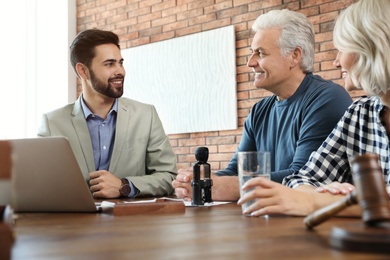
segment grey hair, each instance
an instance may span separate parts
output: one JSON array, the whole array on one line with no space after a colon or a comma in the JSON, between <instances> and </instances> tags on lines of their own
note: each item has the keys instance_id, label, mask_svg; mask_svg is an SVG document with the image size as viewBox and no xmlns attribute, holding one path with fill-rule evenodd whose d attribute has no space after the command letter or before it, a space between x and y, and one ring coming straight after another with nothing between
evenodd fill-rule
<instances>
[{"instance_id":1,"label":"grey hair","mask_svg":"<svg viewBox=\"0 0 390 260\"><path fill-rule=\"evenodd\" d=\"M370 94L378 95L382 93L386 93L390 88L389 84L390 82L390 0L361 0L353 4L343 11L336 20L333 37L335 47L340 51L346 53L356 54L356 61L350 73L351 79L355 87L361 88Z\"/></svg>"},{"instance_id":2,"label":"grey hair","mask_svg":"<svg viewBox=\"0 0 390 260\"><path fill-rule=\"evenodd\" d=\"M285 57L292 52L299 46L302 50L302 58L300 68L305 72L312 72L314 64L314 44L315 42L313 26L312 25L305 15L297 12L286 9L280 10L272 10L267 13L262 15L257 18L252 27L254 31L273 29L276 28L281 30L278 44L281 50L281 54Z\"/></svg>"}]
</instances>

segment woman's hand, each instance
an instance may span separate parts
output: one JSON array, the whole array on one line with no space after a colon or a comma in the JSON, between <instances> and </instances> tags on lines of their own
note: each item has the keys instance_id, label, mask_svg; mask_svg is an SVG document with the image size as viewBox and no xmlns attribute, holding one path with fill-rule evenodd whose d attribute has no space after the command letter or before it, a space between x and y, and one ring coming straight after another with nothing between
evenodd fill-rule
<instances>
[{"instance_id":1,"label":"woman's hand","mask_svg":"<svg viewBox=\"0 0 390 260\"><path fill-rule=\"evenodd\" d=\"M355 188L352 184L346 183L332 182L332 183L324 185L320 187L316 188L316 191L321 193L325 193L328 192L335 195L340 194L345 195L353 191Z\"/></svg>"}]
</instances>

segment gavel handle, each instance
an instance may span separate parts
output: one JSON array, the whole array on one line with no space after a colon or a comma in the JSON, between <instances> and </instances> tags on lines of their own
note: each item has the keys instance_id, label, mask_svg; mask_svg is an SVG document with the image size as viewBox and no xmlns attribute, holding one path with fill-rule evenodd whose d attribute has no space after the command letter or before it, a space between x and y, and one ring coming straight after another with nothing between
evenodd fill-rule
<instances>
[{"instance_id":1,"label":"gavel handle","mask_svg":"<svg viewBox=\"0 0 390 260\"><path fill-rule=\"evenodd\" d=\"M342 199L334 203L320 209L307 216L304 220L304 222L308 229L311 229L316 226L322 223L326 220L340 212L342 210L346 208L351 205L358 203L356 190L354 190Z\"/></svg>"}]
</instances>

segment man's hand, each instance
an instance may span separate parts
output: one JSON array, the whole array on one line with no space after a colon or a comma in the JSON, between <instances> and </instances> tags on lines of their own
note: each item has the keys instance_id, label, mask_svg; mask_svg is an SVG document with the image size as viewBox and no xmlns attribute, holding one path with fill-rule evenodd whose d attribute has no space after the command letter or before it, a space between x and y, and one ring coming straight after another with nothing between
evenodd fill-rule
<instances>
[{"instance_id":1,"label":"man's hand","mask_svg":"<svg viewBox=\"0 0 390 260\"><path fill-rule=\"evenodd\" d=\"M192 199L192 191L191 182L193 178L193 172L192 168L189 168L185 169L178 169L178 173L175 180L172 181L172 185L175 190L175 193L178 198L181 198L187 201L191 201Z\"/></svg>"},{"instance_id":2,"label":"man's hand","mask_svg":"<svg viewBox=\"0 0 390 260\"><path fill-rule=\"evenodd\" d=\"M105 170L101 170L89 173L90 181L89 180L90 188L90 189L94 198L116 198L120 197L120 193L119 190L121 186L122 183L120 179L109 172Z\"/></svg>"},{"instance_id":3,"label":"man's hand","mask_svg":"<svg viewBox=\"0 0 390 260\"><path fill-rule=\"evenodd\" d=\"M239 197L238 180L238 176L217 176L212 173L213 186L211 187L212 191L212 199L216 201L236 201ZM186 169L179 169L176 179L172 181L172 185L175 189L176 196L183 199L187 201L192 201L192 189L191 182L193 178L193 171L191 167Z\"/></svg>"}]
</instances>

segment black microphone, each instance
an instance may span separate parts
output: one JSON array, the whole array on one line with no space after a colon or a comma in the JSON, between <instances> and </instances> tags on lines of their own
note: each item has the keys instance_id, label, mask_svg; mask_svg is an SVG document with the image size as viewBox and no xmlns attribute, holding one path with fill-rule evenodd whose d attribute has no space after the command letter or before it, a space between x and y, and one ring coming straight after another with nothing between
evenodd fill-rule
<instances>
[{"instance_id":1,"label":"black microphone","mask_svg":"<svg viewBox=\"0 0 390 260\"><path fill-rule=\"evenodd\" d=\"M209 151L207 147L198 147L195 151L195 157L198 161L193 167L193 179L191 183L193 196L192 197L192 205L204 205L205 202L212 202L212 191L211 193L212 180L210 177L211 173L210 172L210 164L206 162L208 161ZM203 172L204 179L201 179L201 172Z\"/></svg>"}]
</instances>

